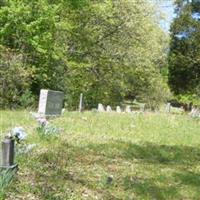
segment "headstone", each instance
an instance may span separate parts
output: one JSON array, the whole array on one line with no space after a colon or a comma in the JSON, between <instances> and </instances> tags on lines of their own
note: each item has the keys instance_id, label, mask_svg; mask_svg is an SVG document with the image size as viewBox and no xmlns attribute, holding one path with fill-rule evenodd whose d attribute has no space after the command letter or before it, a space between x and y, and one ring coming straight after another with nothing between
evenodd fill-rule
<instances>
[{"instance_id":1,"label":"headstone","mask_svg":"<svg viewBox=\"0 0 200 200\"><path fill-rule=\"evenodd\" d=\"M15 143L14 139L6 138L2 141L1 145L2 143L1 149L2 153L1 168L5 168L7 169L14 168L18 165L14 164L15 152Z\"/></svg>"},{"instance_id":2,"label":"headstone","mask_svg":"<svg viewBox=\"0 0 200 200\"><path fill-rule=\"evenodd\" d=\"M112 112L112 110L111 106L108 105L106 108L107 113L108 112Z\"/></svg>"},{"instance_id":3,"label":"headstone","mask_svg":"<svg viewBox=\"0 0 200 200\"><path fill-rule=\"evenodd\" d=\"M63 106L64 94L63 92L59 91L47 90L43 89L40 91L39 106L38 113L46 115L61 115Z\"/></svg>"},{"instance_id":4,"label":"headstone","mask_svg":"<svg viewBox=\"0 0 200 200\"><path fill-rule=\"evenodd\" d=\"M145 110L145 104L141 104L143 105L140 105L140 112L144 112Z\"/></svg>"},{"instance_id":5,"label":"headstone","mask_svg":"<svg viewBox=\"0 0 200 200\"><path fill-rule=\"evenodd\" d=\"M119 113L123 112L122 111L120 107L121 106L117 106L116 108L116 112Z\"/></svg>"},{"instance_id":6,"label":"headstone","mask_svg":"<svg viewBox=\"0 0 200 200\"><path fill-rule=\"evenodd\" d=\"M63 114L64 114L66 109L64 107L61 112Z\"/></svg>"},{"instance_id":7,"label":"headstone","mask_svg":"<svg viewBox=\"0 0 200 200\"><path fill-rule=\"evenodd\" d=\"M171 109L171 103L167 103L166 108L166 112L169 113L170 113Z\"/></svg>"},{"instance_id":8,"label":"headstone","mask_svg":"<svg viewBox=\"0 0 200 200\"><path fill-rule=\"evenodd\" d=\"M103 104L99 103L98 106L98 112L105 112L105 110Z\"/></svg>"},{"instance_id":9,"label":"headstone","mask_svg":"<svg viewBox=\"0 0 200 200\"><path fill-rule=\"evenodd\" d=\"M193 107L190 113L191 117L197 118L195 117L200 117L200 112L198 108L194 107Z\"/></svg>"},{"instance_id":10,"label":"headstone","mask_svg":"<svg viewBox=\"0 0 200 200\"><path fill-rule=\"evenodd\" d=\"M79 112L82 112L83 110L83 94L81 92L80 96L79 107Z\"/></svg>"},{"instance_id":11,"label":"headstone","mask_svg":"<svg viewBox=\"0 0 200 200\"><path fill-rule=\"evenodd\" d=\"M127 113L131 113L131 109L129 105L127 105L125 109L126 114Z\"/></svg>"}]
</instances>

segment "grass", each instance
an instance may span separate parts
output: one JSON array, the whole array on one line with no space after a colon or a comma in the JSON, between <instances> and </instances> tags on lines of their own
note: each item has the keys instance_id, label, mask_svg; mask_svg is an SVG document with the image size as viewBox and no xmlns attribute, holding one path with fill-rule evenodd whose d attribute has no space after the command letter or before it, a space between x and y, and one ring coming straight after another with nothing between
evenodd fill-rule
<instances>
[{"instance_id":1,"label":"grass","mask_svg":"<svg viewBox=\"0 0 200 200\"><path fill-rule=\"evenodd\" d=\"M52 121L56 126L63 129L58 139L48 141L40 139L35 130L37 125L26 111L1 111L0 131L4 132L12 126L23 126L29 134L27 142L29 144L37 143L37 147L27 154L18 155L17 162L19 165L19 170L16 177L7 190L3 198L7 200L20 199L54 200L97 199L114 200L123 199L150 200L154 199L158 200L167 199L171 200L176 199L199 199L200 189L200 123L184 115L173 115L158 113L148 113L141 115L109 113L101 113L89 112L81 113L73 112L65 113L65 115Z\"/></svg>"}]
</instances>

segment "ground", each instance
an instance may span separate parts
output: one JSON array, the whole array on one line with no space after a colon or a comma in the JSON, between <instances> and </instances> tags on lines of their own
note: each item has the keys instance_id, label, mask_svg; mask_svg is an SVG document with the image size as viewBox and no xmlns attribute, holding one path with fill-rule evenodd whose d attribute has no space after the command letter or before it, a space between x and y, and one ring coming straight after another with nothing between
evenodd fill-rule
<instances>
[{"instance_id":1,"label":"ground","mask_svg":"<svg viewBox=\"0 0 200 200\"><path fill-rule=\"evenodd\" d=\"M0 130L4 133L9 128L15 126L23 126L28 133L27 144L38 144L29 154L22 154L17 156L17 162L20 166L17 174L10 185L5 190L2 199L11 200L41 200L45 199L52 200L99 199L104 200L134 199L138 200L153 199L158 200L167 199L171 200L176 199L199 199L200 193L200 122L191 118L186 115L180 115L160 113L128 114L106 113L86 112L82 113L74 112L67 112L61 117L50 121L56 126L62 129L61 133L57 139L41 139L36 132L37 123L31 117L28 111L1 111Z\"/></svg>"}]
</instances>

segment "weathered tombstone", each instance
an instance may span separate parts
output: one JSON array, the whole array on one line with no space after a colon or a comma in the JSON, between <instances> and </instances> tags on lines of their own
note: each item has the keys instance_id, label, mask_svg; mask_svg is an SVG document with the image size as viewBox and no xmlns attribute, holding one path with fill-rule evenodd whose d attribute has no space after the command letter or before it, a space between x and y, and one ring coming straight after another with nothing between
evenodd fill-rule
<instances>
[{"instance_id":1,"label":"weathered tombstone","mask_svg":"<svg viewBox=\"0 0 200 200\"><path fill-rule=\"evenodd\" d=\"M14 168L18 165L14 164L15 152L15 143L14 139L9 138L5 138L2 142L1 151L2 155L1 160L1 168L10 169Z\"/></svg>"},{"instance_id":2,"label":"weathered tombstone","mask_svg":"<svg viewBox=\"0 0 200 200\"><path fill-rule=\"evenodd\" d=\"M119 113L123 112L122 111L120 107L121 106L117 106L116 108L116 112Z\"/></svg>"},{"instance_id":3,"label":"weathered tombstone","mask_svg":"<svg viewBox=\"0 0 200 200\"><path fill-rule=\"evenodd\" d=\"M112 110L111 106L108 105L106 108L106 112L112 112Z\"/></svg>"},{"instance_id":4,"label":"weathered tombstone","mask_svg":"<svg viewBox=\"0 0 200 200\"><path fill-rule=\"evenodd\" d=\"M79 107L79 112L82 112L83 110L83 94L81 92L80 96Z\"/></svg>"},{"instance_id":5,"label":"weathered tombstone","mask_svg":"<svg viewBox=\"0 0 200 200\"><path fill-rule=\"evenodd\" d=\"M171 103L167 103L166 108L166 112L169 113L170 113L171 109Z\"/></svg>"},{"instance_id":6,"label":"weathered tombstone","mask_svg":"<svg viewBox=\"0 0 200 200\"><path fill-rule=\"evenodd\" d=\"M126 114L127 113L131 113L131 109L129 105L127 105L125 109Z\"/></svg>"},{"instance_id":7,"label":"weathered tombstone","mask_svg":"<svg viewBox=\"0 0 200 200\"><path fill-rule=\"evenodd\" d=\"M63 92L59 91L47 90L43 89L40 91L39 106L38 113L43 114L48 116L53 115L61 115L63 106L64 94Z\"/></svg>"},{"instance_id":8,"label":"weathered tombstone","mask_svg":"<svg viewBox=\"0 0 200 200\"><path fill-rule=\"evenodd\" d=\"M200 112L198 108L194 107L193 107L190 113L191 117L194 117L195 118L200 116Z\"/></svg>"},{"instance_id":9,"label":"weathered tombstone","mask_svg":"<svg viewBox=\"0 0 200 200\"><path fill-rule=\"evenodd\" d=\"M104 106L100 103L98 105L98 112L105 112Z\"/></svg>"}]
</instances>

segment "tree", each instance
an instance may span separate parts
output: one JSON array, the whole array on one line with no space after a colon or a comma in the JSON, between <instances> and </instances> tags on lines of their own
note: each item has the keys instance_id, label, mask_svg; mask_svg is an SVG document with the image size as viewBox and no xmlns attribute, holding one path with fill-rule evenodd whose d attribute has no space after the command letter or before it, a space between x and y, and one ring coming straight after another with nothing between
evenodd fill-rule
<instances>
[{"instance_id":1,"label":"tree","mask_svg":"<svg viewBox=\"0 0 200 200\"><path fill-rule=\"evenodd\" d=\"M155 96L151 100L152 105L158 105L169 93L167 86L162 79L160 73L160 69L165 63L166 56L165 52L167 44L167 37L160 28L158 20L156 17L154 8L144 2L132 1L104 1L106 2L96 1L98 2L92 3L78 11L76 10L76 18L73 18L74 30L74 34L70 41L69 48L71 49L69 58L71 63L76 63L79 59L79 66L75 64L73 68L69 67L69 72L71 68L76 75L77 79L73 80L69 78L69 82L73 85L72 90L77 89L77 101L80 92L84 92L89 105L95 106L98 102L102 102L106 104L118 104L125 98L136 98L146 102L149 94ZM161 95L157 87L158 81L165 95ZM149 87L152 91L148 93ZM81 75L79 79L77 74ZM160 99L160 102L154 99ZM76 82L80 83L79 87ZM77 16L77 12L81 12ZM156 80L155 82L151 80Z\"/></svg>"},{"instance_id":2,"label":"tree","mask_svg":"<svg viewBox=\"0 0 200 200\"><path fill-rule=\"evenodd\" d=\"M9 107L12 108L19 104L23 105L24 107L29 106L34 103L34 100L32 96L31 98L31 91L29 91L32 74L32 70L26 70L23 68L22 59L22 55L19 53L15 52L10 49L5 49L4 47L0 46L0 83L1 87L0 98L0 107L3 108ZM26 97L30 98L28 100L24 101Z\"/></svg>"},{"instance_id":3,"label":"tree","mask_svg":"<svg viewBox=\"0 0 200 200\"><path fill-rule=\"evenodd\" d=\"M177 16L172 24L171 29L171 40L169 56L169 83L172 90L176 95L181 95L192 94L200 96L200 45L200 2L196 0L190 1L184 1L176 0L176 12Z\"/></svg>"},{"instance_id":4,"label":"tree","mask_svg":"<svg viewBox=\"0 0 200 200\"><path fill-rule=\"evenodd\" d=\"M106 104L115 105L120 103L126 98L136 98L142 101L147 101L152 106L165 99L166 95L160 93L160 88L168 94L168 89L160 73L160 68L165 65L167 37L160 28L155 9L151 4L141 1L124 1L108 0L104 1L74 0L35 0L31 1L25 0L9 0L0 9L0 44L5 48L22 55L21 64L21 68L25 71L31 72L31 79L29 79L29 89L33 95L38 95L41 88L60 90L65 91L67 105L72 108L78 105L78 101L80 93L84 93L85 101L85 105L90 108L95 106L100 102Z\"/></svg>"}]
</instances>

